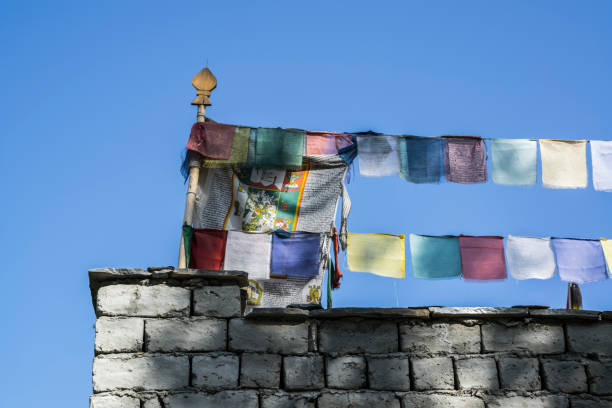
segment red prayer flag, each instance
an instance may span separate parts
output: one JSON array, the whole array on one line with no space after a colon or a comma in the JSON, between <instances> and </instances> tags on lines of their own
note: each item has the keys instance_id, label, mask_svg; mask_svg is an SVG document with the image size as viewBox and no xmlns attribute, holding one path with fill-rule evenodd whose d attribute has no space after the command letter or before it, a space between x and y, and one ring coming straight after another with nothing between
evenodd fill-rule
<instances>
[{"instance_id":1,"label":"red prayer flag","mask_svg":"<svg viewBox=\"0 0 612 408\"><path fill-rule=\"evenodd\" d=\"M465 279L472 280L487 280L504 279L507 277L504 252L503 237L493 236L459 236L462 270L462 274Z\"/></svg>"},{"instance_id":2,"label":"red prayer flag","mask_svg":"<svg viewBox=\"0 0 612 408\"><path fill-rule=\"evenodd\" d=\"M227 239L227 230L198 229L194 228L192 237L190 259L189 268L195 269L216 270L220 270L223 263Z\"/></svg>"},{"instance_id":3,"label":"red prayer flag","mask_svg":"<svg viewBox=\"0 0 612 408\"><path fill-rule=\"evenodd\" d=\"M206 122L202 123L195 123L192 127L190 137L186 148L197 152L208 158L217 159L227 159L230 157L233 140L235 133L235 126L211 122Z\"/></svg>"},{"instance_id":4,"label":"red prayer flag","mask_svg":"<svg viewBox=\"0 0 612 408\"><path fill-rule=\"evenodd\" d=\"M348 146L352 143L351 135L339 133L319 132L309 131L306 134L306 155L334 155L338 154L338 150Z\"/></svg>"},{"instance_id":5,"label":"red prayer flag","mask_svg":"<svg viewBox=\"0 0 612 408\"><path fill-rule=\"evenodd\" d=\"M468 184L485 182L487 178L485 148L483 140L479 137L471 136L443 136L444 142L444 166L446 179L450 182Z\"/></svg>"}]
</instances>

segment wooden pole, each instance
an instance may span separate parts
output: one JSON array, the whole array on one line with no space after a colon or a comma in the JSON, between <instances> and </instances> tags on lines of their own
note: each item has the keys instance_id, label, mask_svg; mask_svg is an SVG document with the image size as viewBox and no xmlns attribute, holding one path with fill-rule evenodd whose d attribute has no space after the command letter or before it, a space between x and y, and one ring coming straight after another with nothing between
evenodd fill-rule
<instances>
[{"instance_id":1,"label":"wooden pole","mask_svg":"<svg viewBox=\"0 0 612 408\"><path fill-rule=\"evenodd\" d=\"M199 179L202 178L206 181L207 175L207 169L201 169L201 164L199 160L193 160L193 166L190 162L188 187L186 198L184 216L181 228L181 233L178 264L178 269L183 269L189 267L186 263L186 255L182 231L183 225L192 225L195 202ZM209 98L211 91L217 86L217 80L208 68L205 68L192 78L192 83L196 91L197 96L191 104L197 106L197 122L201 123L205 121L206 107L211 105ZM201 197L204 201L207 197Z\"/></svg>"}]
</instances>

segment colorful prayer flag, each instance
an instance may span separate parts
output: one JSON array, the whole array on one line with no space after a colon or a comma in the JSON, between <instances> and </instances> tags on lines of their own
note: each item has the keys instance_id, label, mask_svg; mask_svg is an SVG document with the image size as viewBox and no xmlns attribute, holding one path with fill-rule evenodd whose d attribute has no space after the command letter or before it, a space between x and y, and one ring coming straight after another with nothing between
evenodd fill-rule
<instances>
[{"instance_id":1,"label":"colorful prayer flag","mask_svg":"<svg viewBox=\"0 0 612 408\"><path fill-rule=\"evenodd\" d=\"M503 237L491 236L460 236L459 239L461 255L462 271L463 277L468 280L486 280L505 279L507 275L506 270L504 254Z\"/></svg>"},{"instance_id":2,"label":"colorful prayer flag","mask_svg":"<svg viewBox=\"0 0 612 408\"><path fill-rule=\"evenodd\" d=\"M561 280L578 284L603 280L607 278L604 254L600 240L572 239L553 238L551 242L555 255L558 270Z\"/></svg>"},{"instance_id":3,"label":"colorful prayer flag","mask_svg":"<svg viewBox=\"0 0 612 408\"><path fill-rule=\"evenodd\" d=\"M269 168L298 168L302 166L304 150L304 131L278 128L258 128L257 131L255 146L255 166Z\"/></svg>"},{"instance_id":4,"label":"colorful prayer flag","mask_svg":"<svg viewBox=\"0 0 612 408\"><path fill-rule=\"evenodd\" d=\"M602 238L600 241L604 254L607 264L608 269L608 273L612 278L612 239L608 239Z\"/></svg>"},{"instance_id":5,"label":"colorful prayer flag","mask_svg":"<svg viewBox=\"0 0 612 408\"><path fill-rule=\"evenodd\" d=\"M595 190L612 192L612 141L591 141L590 144L591 148L592 164L593 182Z\"/></svg>"},{"instance_id":6,"label":"colorful prayer flag","mask_svg":"<svg viewBox=\"0 0 612 408\"><path fill-rule=\"evenodd\" d=\"M348 233L347 252L348 268L353 271L358 272L365 272L387 277L400 278L404 278L405 274L405 235L399 235L356 233Z\"/></svg>"},{"instance_id":7,"label":"colorful prayer flag","mask_svg":"<svg viewBox=\"0 0 612 408\"><path fill-rule=\"evenodd\" d=\"M194 228L191 244L190 259L189 268L195 269L214 270L220 270L224 257L227 238L227 231L207 229L202 229Z\"/></svg>"},{"instance_id":8,"label":"colorful prayer flag","mask_svg":"<svg viewBox=\"0 0 612 408\"><path fill-rule=\"evenodd\" d=\"M541 238L512 236L508 236L505 251L507 266L512 276L517 280L532 279L548 279L554 276L556 266L553 252L550 243L550 238Z\"/></svg>"},{"instance_id":9,"label":"colorful prayer flag","mask_svg":"<svg viewBox=\"0 0 612 408\"><path fill-rule=\"evenodd\" d=\"M268 279L270 276L270 270L272 239L272 235L268 233L251 233L239 231L228 231L227 242L225 251L224 270L228 270L243 271L249 273L249 279Z\"/></svg>"},{"instance_id":10,"label":"colorful prayer flag","mask_svg":"<svg viewBox=\"0 0 612 408\"><path fill-rule=\"evenodd\" d=\"M556 189L573 188L585 188L588 183L586 156L586 141L557 140L539 140L540 145L542 165L542 180L544 187Z\"/></svg>"},{"instance_id":11,"label":"colorful prayer flag","mask_svg":"<svg viewBox=\"0 0 612 408\"><path fill-rule=\"evenodd\" d=\"M204 122L200 123L195 123L192 127L190 137L186 148L197 152L208 158L217 159L228 159L230 156L235 130L235 126L211 122Z\"/></svg>"},{"instance_id":12,"label":"colorful prayer flag","mask_svg":"<svg viewBox=\"0 0 612 408\"><path fill-rule=\"evenodd\" d=\"M444 163L446 179L450 182L465 184L469 184L485 182L487 178L486 163L483 140L479 137L469 136L443 136Z\"/></svg>"},{"instance_id":13,"label":"colorful prayer flag","mask_svg":"<svg viewBox=\"0 0 612 408\"><path fill-rule=\"evenodd\" d=\"M447 278L457 277L461 275L461 260L459 244L459 239L455 236L429 236L410 234L410 249L413 275L418 278L430 279Z\"/></svg>"},{"instance_id":14,"label":"colorful prayer flag","mask_svg":"<svg viewBox=\"0 0 612 408\"><path fill-rule=\"evenodd\" d=\"M495 183L506 185L532 185L536 183L537 179L537 142L533 140L521 139L492 139L491 145L492 178Z\"/></svg>"},{"instance_id":15,"label":"colorful prayer flag","mask_svg":"<svg viewBox=\"0 0 612 408\"><path fill-rule=\"evenodd\" d=\"M312 278L317 276L319 272L320 250L321 239L319 233L295 232L289 232L281 230L274 231L272 239L272 255L271 268L270 272L272 276L284 277L288 276L306 278Z\"/></svg>"},{"instance_id":16,"label":"colorful prayer flag","mask_svg":"<svg viewBox=\"0 0 612 408\"><path fill-rule=\"evenodd\" d=\"M350 134L346 134L323 132L310 132L306 132L306 155L336 155L340 149L347 147L352 143Z\"/></svg>"},{"instance_id":17,"label":"colorful prayer flag","mask_svg":"<svg viewBox=\"0 0 612 408\"><path fill-rule=\"evenodd\" d=\"M375 135L358 135L357 139L359 163L359 170L361 175L369 177L377 177L396 175L400 169L399 160L398 143L397 138L393 136Z\"/></svg>"},{"instance_id":18,"label":"colorful prayer flag","mask_svg":"<svg viewBox=\"0 0 612 408\"><path fill-rule=\"evenodd\" d=\"M441 139L437 138L427 138L423 137L407 136L399 139L401 168L400 173L400 177L409 182L416 183L438 183L441 176Z\"/></svg>"},{"instance_id":19,"label":"colorful prayer flag","mask_svg":"<svg viewBox=\"0 0 612 408\"><path fill-rule=\"evenodd\" d=\"M241 166L246 165L248 159L249 141L251 130L249 127L242 127L236 126L229 158L225 160L221 159L216 159L204 158L202 166L208 168L215 168L229 166L227 167L236 166Z\"/></svg>"}]
</instances>

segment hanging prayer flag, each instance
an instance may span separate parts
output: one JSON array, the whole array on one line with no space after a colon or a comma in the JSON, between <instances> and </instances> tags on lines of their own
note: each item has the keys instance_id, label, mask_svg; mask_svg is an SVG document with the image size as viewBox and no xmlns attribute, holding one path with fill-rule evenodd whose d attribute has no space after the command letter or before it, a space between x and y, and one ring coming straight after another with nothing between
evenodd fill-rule
<instances>
[{"instance_id":1,"label":"hanging prayer flag","mask_svg":"<svg viewBox=\"0 0 612 408\"><path fill-rule=\"evenodd\" d=\"M544 187L556 189L571 188L585 188L588 183L586 156L586 141L557 140L539 140L540 146L542 166L542 180Z\"/></svg>"},{"instance_id":2,"label":"hanging prayer flag","mask_svg":"<svg viewBox=\"0 0 612 408\"><path fill-rule=\"evenodd\" d=\"M347 252L348 268L353 271L358 272L365 272L387 277L400 278L404 278L405 252L404 235L377 234L359 233L348 233Z\"/></svg>"},{"instance_id":3,"label":"hanging prayer flag","mask_svg":"<svg viewBox=\"0 0 612 408\"><path fill-rule=\"evenodd\" d=\"M252 233L237 231L228 231L227 242L225 251L224 270L234 270L247 272L249 275L249 279L268 279L270 276L270 268L272 241L272 235L268 233Z\"/></svg>"},{"instance_id":4,"label":"hanging prayer flag","mask_svg":"<svg viewBox=\"0 0 612 408\"><path fill-rule=\"evenodd\" d=\"M348 146L352 143L350 134L346 134L323 132L306 132L306 155L337 155L339 150Z\"/></svg>"},{"instance_id":5,"label":"hanging prayer flag","mask_svg":"<svg viewBox=\"0 0 612 408\"><path fill-rule=\"evenodd\" d=\"M353 135L351 135L351 144L338 150L338 155L342 158L346 165L351 165L354 160L357 156L358 152L356 137Z\"/></svg>"},{"instance_id":6,"label":"hanging prayer flag","mask_svg":"<svg viewBox=\"0 0 612 408\"><path fill-rule=\"evenodd\" d=\"M418 278L430 279L447 278L457 277L461 275L461 258L458 237L452 236L429 236L410 234L410 247L413 275Z\"/></svg>"},{"instance_id":7,"label":"hanging prayer flag","mask_svg":"<svg viewBox=\"0 0 612 408\"><path fill-rule=\"evenodd\" d=\"M281 230L276 230L273 234L272 245L271 276L286 277L288 276L306 278L312 278L317 276L319 271L320 249L320 234L316 233L298 232L289 232Z\"/></svg>"},{"instance_id":8,"label":"hanging prayer flag","mask_svg":"<svg viewBox=\"0 0 612 408\"><path fill-rule=\"evenodd\" d=\"M513 277L518 280L531 279L548 279L553 277L556 266L553 252L550 243L550 238L541 238L512 236L508 236L505 251L508 269Z\"/></svg>"},{"instance_id":9,"label":"hanging prayer flag","mask_svg":"<svg viewBox=\"0 0 612 408\"><path fill-rule=\"evenodd\" d=\"M278 128L258 128L256 137L255 158L255 163L256 167L275 168L298 168L302 166L304 150L304 131Z\"/></svg>"},{"instance_id":10,"label":"hanging prayer flag","mask_svg":"<svg viewBox=\"0 0 612 408\"><path fill-rule=\"evenodd\" d=\"M214 270L220 270L224 257L227 238L227 231L207 229L200 229L194 228L191 244L190 259L189 268L195 269Z\"/></svg>"},{"instance_id":11,"label":"hanging prayer flag","mask_svg":"<svg viewBox=\"0 0 612 408\"><path fill-rule=\"evenodd\" d=\"M204 122L200 123L195 123L192 127L190 137L187 145L187 149L195 151L206 157L216 159L228 159L230 156L235 130L235 126L211 122Z\"/></svg>"},{"instance_id":12,"label":"hanging prayer flag","mask_svg":"<svg viewBox=\"0 0 612 408\"><path fill-rule=\"evenodd\" d=\"M463 184L469 184L485 182L487 177L485 152L484 151L484 142L480 137L466 136L443 136L444 158L445 176L448 181Z\"/></svg>"},{"instance_id":13,"label":"hanging prayer flag","mask_svg":"<svg viewBox=\"0 0 612 408\"><path fill-rule=\"evenodd\" d=\"M537 179L537 142L533 140L521 139L492 139L491 144L492 179L495 183L506 185L532 185L536 183Z\"/></svg>"},{"instance_id":14,"label":"hanging prayer flag","mask_svg":"<svg viewBox=\"0 0 612 408\"><path fill-rule=\"evenodd\" d=\"M460 236L459 239L461 255L462 271L463 277L468 280L485 280L506 279L506 270L504 254L503 237L491 236Z\"/></svg>"},{"instance_id":15,"label":"hanging prayer flag","mask_svg":"<svg viewBox=\"0 0 612 408\"><path fill-rule=\"evenodd\" d=\"M608 269L608 273L612 278L612 240L603 238L600 241L604 254L607 264Z\"/></svg>"},{"instance_id":16,"label":"hanging prayer flag","mask_svg":"<svg viewBox=\"0 0 612 408\"><path fill-rule=\"evenodd\" d=\"M400 177L409 182L416 183L438 183L441 175L441 139L437 138L427 138L423 137L407 136L399 139L400 156L401 166Z\"/></svg>"},{"instance_id":17,"label":"hanging prayer flag","mask_svg":"<svg viewBox=\"0 0 612 408\"><path fill-rule=\"evenodd\" d=\"M561 280L578 284L598 281L606 279L606 268L604 255L601 244L599 240L571 239L553 238L551 242L555 255L558 270Z\"/></svg>"},{"instance_id":18,"label":"hanging prayer flag","mask_svg":"<svg viewBox=\"0 0 612 408\"><path fill-rule=\"evenodd\" d=\"M359 162L359 170L361 175L371 177L377 177L388 176L398 174L400 168L397 138L393 136L375 135L358 135L357 139Z\"/></svg>"},{"instance_id":19,"label":"hanging prayer flag","mask_svg":"<svg viewBox=\"0 0 612 408\"><path fill-rule=\"evenodd\" d=\"M202 166L206 168L212 168L238 166L246 165L248 159L249 141L251 132L251 128L245 127L236 127L230 154L228 159L225 160L221 159L213 159L205 158L203 162Z\"/></svg>"},{"instance_id":20,"label":"hanging prayer flag","mask_svg":"<svg viewBox=\"0 0 612 408\"><path fill-rule=\"evenodd\" d=\"M612 192L612 141L591 141L590 144L591 148L592 164L593 182L595 190Z\"/></svg>"}]
</instances>

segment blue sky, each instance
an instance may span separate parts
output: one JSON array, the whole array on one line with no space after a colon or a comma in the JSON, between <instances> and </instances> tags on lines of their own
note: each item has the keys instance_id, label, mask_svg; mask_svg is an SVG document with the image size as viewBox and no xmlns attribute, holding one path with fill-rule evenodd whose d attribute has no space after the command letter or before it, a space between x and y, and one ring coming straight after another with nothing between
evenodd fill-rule
<instances>
[{"instance_id":1,"label":"blue sky","mask_svg":"<svg viewBox=\"0 0 612 408\"><path fill-rule=\"evenodd\" d=\"M4 390L2 406L84 407L91 390L94 316L88 286L87 269L100 266L137 267L176 264L185 188L179 173L180 155L195 115L191 77L208 61L219 82L208 113L217 121L256 126L276 126L337 131L373 130L395 134L468 134L501 138L612 139L611 2L602 1L414 1L344 2L310 1L298 5L287 2L157 2L5 2L0 7L0 74L4 82L0 96L0 181L3 188L1 241L4 273L0 274L0 360L6 368L0 375ZM612 236L612 194L585 190L548 190L541 187L521 188L493 185L411 185L396 177L373 179L355 176L348 187L354 204L349 226L353 232L445 234L482 234L584 237ZM340 290L334 293L335 306L497 305L538 304L563 307L567 286L558 280L489 282L398 280L347 272ZM583 285L585 308L612 309L612 281Z\"/></svg>"}]
</instances>

